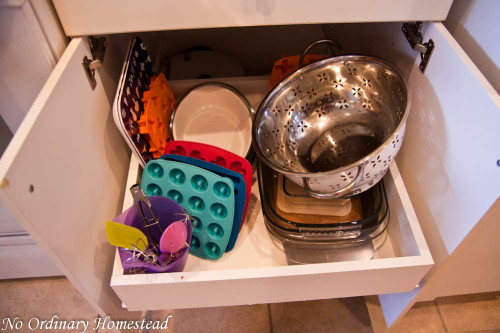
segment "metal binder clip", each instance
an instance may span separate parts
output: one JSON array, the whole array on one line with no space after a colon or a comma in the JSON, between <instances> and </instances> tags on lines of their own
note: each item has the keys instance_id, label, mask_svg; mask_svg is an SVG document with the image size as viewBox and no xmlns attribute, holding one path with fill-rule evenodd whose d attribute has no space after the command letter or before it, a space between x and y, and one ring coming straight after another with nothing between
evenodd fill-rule
<instances>
[{"instance_id":1,"label":"metal binder clip","mask_svg":"<svg viewBox=\"0 0 500 333\"><path fill-rule=\"evenodd\" d=\"M130 189L134 202L143 221L148 234L155 251L159 252L158 240L154 237L152 231L151 233L150 227L156 226L162 236L163 231L159 223L159 219L154 213L152 209L151 203L148 198L138 184L134 184ZM146 206L149 212L150 218L147 217L143 209L142 202Z\"/></svg>"}]
</instances>

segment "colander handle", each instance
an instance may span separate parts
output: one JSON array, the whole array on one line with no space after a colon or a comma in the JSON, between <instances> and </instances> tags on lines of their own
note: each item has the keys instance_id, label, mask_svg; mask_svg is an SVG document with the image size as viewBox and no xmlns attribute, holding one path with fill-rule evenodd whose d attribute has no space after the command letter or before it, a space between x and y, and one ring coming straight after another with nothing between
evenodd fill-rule
<instances>
[{"instance_id":1,"label":"colander handle","mask_svg":"<svg viewBox=\"0 0 500 333\"><path fill-rule=\"evenodd\" d=\"M337 50L339 55L343 53L343 50L341 46L338 42L333 40L326 39L324 40L319 40L310 44L302 53L299 59L299 69L303 67L303 62L306 55L311 49L317 45L326 43L334 46ZM332 56L336 55L335 54L335 53L332 48Z\"/></svg>"},{"instance_id":2,"label":"colander handle","mask_svg":"<svg viewBox=\"0 0 500 333\"><path fill-rule=\"evenodd\" d=\"M367 162L358 165L358 172L354 180L345 187L341 189L331 193L320 193L315 191L311 189L309 182L311 178L305 177L303 179L303 185L307 192L312 196L316 198L325 199L338 198L343 196L352 190L356 186L358 185L364 173L364 169Z\"/></svg>"}]
</instances>

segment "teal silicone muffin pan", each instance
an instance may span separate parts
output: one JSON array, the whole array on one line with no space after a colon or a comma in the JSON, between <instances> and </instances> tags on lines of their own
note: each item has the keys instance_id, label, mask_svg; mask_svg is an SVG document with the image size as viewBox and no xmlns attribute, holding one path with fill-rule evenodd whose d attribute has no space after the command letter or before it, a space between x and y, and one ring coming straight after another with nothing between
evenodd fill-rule
<instances>
[{"instance_id":1,"label":"teal silicone muffin pan","mask_svg":"<svg viewBox=\"0 0 500 333\"><path fill-rule=\"evenodd\" d=\"M244 210L246 203L246 185L242 174L225 168L219 165L202 160L186 156L169 154L165 154L160 159L175 161L192 165L199 167L212 172L222 177L226 177L231 180L235 190L234 192L235 196L235 210L233 224L229 242L225 252L228 252L232 250L238 237L243 219Z\"/></svg>"},{"instance_id":2,"label":"teal silicone muffin pan","mask_svg":"<svg viewBox=\"0 0 500 333\"><path fill-rule=\"evenodd\" d=\"M228 245L233 225L235 206L234 187L231 180L201 168L185 163L158 159L148 162L145 166L142 177L141 187L148 196L165 196L179 203L194 220L193 225L193 234L190 249L190 253L199 257L215 260L221 257Z\"/></svg>"}]
</instances>

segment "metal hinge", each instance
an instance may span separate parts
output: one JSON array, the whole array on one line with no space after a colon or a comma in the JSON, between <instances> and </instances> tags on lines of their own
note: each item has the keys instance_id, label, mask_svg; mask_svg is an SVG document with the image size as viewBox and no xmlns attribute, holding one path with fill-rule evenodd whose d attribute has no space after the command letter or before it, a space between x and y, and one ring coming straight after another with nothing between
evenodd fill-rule
<instances>
[{"instance_id":1,"label":"metal hinge","mask_svg":"<svg viewBox=\"0 0 500 333\"><path fill-rule=\"evenodd\" d=\"M107 42L105 37L101 37L89 36L88 38L90 50L92 55L92 60L85 56L82 61L82 64L88 79L90 85L93 91L97 84L95 77L95 70L102 66L104 58Z\"/></svg>"},{"instance_id":2,"label":"metal hinge","mask_svg":"<svg viewBox=\"0 0 500 333\"><path fill-rule=\"evenodd\" d=\"M417 22L413 23L403 23L402 30L412 49L420 53L421 61L419 67L422 72L424 72L427 66L435 46L435 44L431 38L427 43L423 43L423 39L421 31L422 27L422 22Z\"/></svg>"}]
</instances>

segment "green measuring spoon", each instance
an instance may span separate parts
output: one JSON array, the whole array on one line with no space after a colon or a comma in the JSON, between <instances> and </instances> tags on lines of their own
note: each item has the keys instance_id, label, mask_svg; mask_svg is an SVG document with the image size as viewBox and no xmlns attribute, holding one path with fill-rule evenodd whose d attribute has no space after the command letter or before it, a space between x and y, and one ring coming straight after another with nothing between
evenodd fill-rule
<instances>
[{"instance_id":1,"label":"green measuring spoon","mask_svg":"<svg viewBox=\"0 0 500 333\"><path fill-rule=\"evenodd\" d=\"M147 238L143 232L137 228L126 225L112 221L107 220L106 223L106 232L108 240L110 244L115 246L124 248L134 250L134 247L141 251L143 251L147 248L148 244Z\"/></svg>"}]
</instances>

